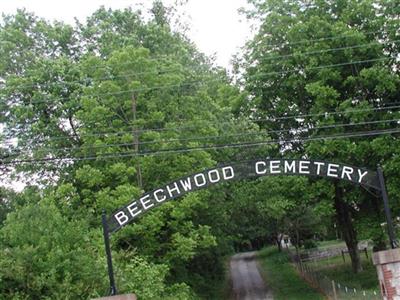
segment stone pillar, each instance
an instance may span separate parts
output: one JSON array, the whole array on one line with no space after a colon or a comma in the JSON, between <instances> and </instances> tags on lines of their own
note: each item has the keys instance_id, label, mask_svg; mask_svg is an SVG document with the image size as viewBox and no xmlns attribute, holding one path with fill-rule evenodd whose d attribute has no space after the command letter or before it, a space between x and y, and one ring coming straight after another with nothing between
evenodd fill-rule
<instances>
[{"instance_id":1,"label":"stone pillar","mask_svg":"<svg viewBox=\"0 0 400 300\"><path fill-rule=\"evenodd\" d=\"M103 297L94 299L91 300L137 300L137 298L135 294L125 294L123 295L119 295Z\"/></svg>"},{"instance_id":2,"label":"stone pillar","mask_svg":"<svg viewBox=\"0 0 400 300\"><path fill-rule=\"evenodd\" d=\"M378 276L381 292L383 299L388 300L400 300L400 249L392 249L390 250L381 251L373 254L373 262L377 269Z\"/></svg>"}]
</instances>

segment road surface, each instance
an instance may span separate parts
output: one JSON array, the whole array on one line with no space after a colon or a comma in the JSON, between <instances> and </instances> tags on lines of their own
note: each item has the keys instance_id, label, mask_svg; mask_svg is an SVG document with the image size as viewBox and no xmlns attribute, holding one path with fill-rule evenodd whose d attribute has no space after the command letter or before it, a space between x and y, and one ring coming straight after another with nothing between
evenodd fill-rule
<instances>
[{"instance_id":1,"label":"road surface","mask_svg":"<svg viewBox=\"0 0 400 300\"><path fill-rule=\"evenodd\" d=\"M234 255L231 259L230 264L230 273L232 285L232 299L237 300L272 300L273 298L272 294L265 283L260 273L256 259L255 252L247 252Z\"/></svg>"}]
</instances>

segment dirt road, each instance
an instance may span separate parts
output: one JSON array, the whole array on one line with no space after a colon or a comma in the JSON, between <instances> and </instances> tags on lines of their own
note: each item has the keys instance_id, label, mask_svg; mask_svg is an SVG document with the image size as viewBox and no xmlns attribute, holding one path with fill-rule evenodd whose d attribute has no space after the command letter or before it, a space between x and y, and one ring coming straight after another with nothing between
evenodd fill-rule
<instances>
[{"instance_id":1,"label":"dirt road","mask_svg":"<svg viewBox=\"0 0 400 300\"><path fill-rule=\"evenodd\" d=\"M231 259L230 264L230 273L232 284L232 299L239 300L272 300L273 298L271 291L268 288L260 274L255 256L256 252L247 252L234 255Z\"/></svg>"}]
</instances>

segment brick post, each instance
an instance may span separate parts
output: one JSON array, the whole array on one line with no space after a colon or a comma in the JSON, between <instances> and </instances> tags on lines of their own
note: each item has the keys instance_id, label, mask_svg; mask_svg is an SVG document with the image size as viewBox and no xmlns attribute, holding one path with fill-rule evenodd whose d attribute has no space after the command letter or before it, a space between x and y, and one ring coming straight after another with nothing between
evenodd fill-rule
<instances>
[{"instance_id":1,"label":"brick post","mask_svg":"<svg viewBox=\"0 0 400 300\"><path fill-rule=\"evenodd\" d=\"M379 283L383 299L388 300L400 300L400 249L395 249L387 250L373 253L373 262L377 269Z\"/></svg>"}]
</instances>

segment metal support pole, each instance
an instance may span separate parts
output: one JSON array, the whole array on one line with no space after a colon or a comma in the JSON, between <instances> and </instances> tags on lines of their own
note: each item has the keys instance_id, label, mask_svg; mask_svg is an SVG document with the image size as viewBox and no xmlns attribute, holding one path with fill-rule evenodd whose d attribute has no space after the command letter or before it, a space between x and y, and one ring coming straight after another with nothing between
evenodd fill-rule
<instances>
[{"instance_id":1,"label":"metal support pole","mask_svg":"<svg viewBox=\"0 0 400 300\"><path fill-rule=\"evenodd\" d=\"M387 223L387 227L391 248L393 249L397 248L397 244L395 236L394 231L392 220L391 213L388 201L388 197L384 178L383 174L383 170L379 164L377 168L377 173L379 182L381 189L381 193L384 205L385 214Z\"/></svg>"},{"instance_id":2,"label":"metal support pole","mask_svg":"<svg viewBox=\"0 0 400 300\"><path fill-rule=\"evenodd\" d=\"M111 253L109 238L109 234L107 220L106 214L104 210L103 210L102 214L102 218L103 232L105 248L107 259L108 272L110 284L110 295L113 295L112 296L117 294L117 291L115 283L113 269Z\"/></svg>"},{"instance_id":3,"label":"metal support pole","mask_svg":"<svg viewBox=\"0 0 400 300\"><path fill-rule=\"evenodd\" d=\"M337 297L337 294L335 282L336 281L332 280L332 287L333 295L333 299L335 300L339 299Z\"/></svg>"}]
</instances>

